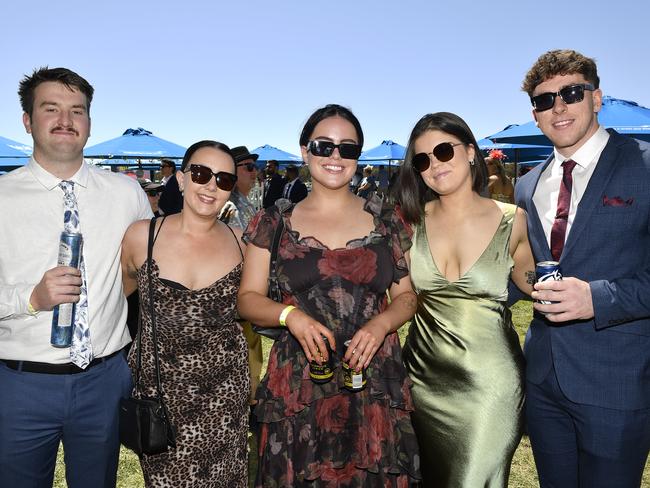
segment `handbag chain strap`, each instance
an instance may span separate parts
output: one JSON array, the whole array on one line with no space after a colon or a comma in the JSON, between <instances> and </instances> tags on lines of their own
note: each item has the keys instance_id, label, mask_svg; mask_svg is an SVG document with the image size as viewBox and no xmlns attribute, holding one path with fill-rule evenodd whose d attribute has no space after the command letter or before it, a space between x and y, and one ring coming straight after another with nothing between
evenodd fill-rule
<instances>
[{"instance_id":1,"label":"handbag chain strap","mask_svg":"<svg viewBox=\"0 0 650 488\"><path fill-rule=\"evenodd\" d=\"M282 213L280 213L280 217L274 233L274 239L272 244L270 261L269 278L269 283L268 296L275 301L281 298L279 287L277 272L277 266L278 250L284 227L284 222Z\"/></svg>"},{"instance_id":2,"label":"handbag chain strap","mask_svg":"<svg viewBox=\"0 0 650 488\"><path fill-rule=\"evenodd\" d=\"M156 382L156 386L158 399L162 407L162 413L167 421L167 413L164 403L161 379L156 330L156 325L152 276L152 260L153 246L155 241L154 234L156 218L151 219L149 230L147 252L147 270L148 278L149 298L148 302L151 320ZM142 341L142 321L140 318L140 324L137 336L137 350L135 390L141 393L140 386L141 363L142 351L141 345ZM164 217L161 223L161 228L164 221Z\"/></svg>"}]
</instances>

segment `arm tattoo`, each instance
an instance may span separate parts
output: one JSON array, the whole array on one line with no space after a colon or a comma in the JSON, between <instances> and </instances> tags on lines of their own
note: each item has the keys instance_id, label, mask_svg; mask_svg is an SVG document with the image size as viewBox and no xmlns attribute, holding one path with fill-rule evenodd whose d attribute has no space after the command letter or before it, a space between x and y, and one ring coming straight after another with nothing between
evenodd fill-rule
<instances>
[{"instance_id":1,"label":"arm tattoo","mask_svg":"<svg viewBox=\"0 0 650 488\"><path fill-rule=\"evenodd\" d=\"M527 283L532 285L533 284L536 282L536 273L533 271L527 271L523 274L525 274Z\"/></svg>"}]
</instances>

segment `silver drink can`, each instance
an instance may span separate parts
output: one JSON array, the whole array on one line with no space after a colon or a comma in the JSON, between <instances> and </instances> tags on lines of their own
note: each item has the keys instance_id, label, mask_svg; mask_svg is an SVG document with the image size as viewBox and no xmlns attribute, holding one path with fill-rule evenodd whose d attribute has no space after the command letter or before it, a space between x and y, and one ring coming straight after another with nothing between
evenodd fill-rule
<instances>
[{"instance_id":1,"label":"silver drink can","mask_svg":"<svg viewBox=\"0 0 650 488\"><path fill-rule=\"evenodd\" d=\"M544 261L542 262L536 263L536 274L537 282L541 282L551 280L558 281L562 280L562 276L561 269L558 261ZM538 303L544 304L548 304L555 303L550 301L544 300L538 300Z\"/></svg>"},{"instance_id":2,"label":"silver drink can","mask_svg":"<svg viewBox=\"0 0 650 488\"><path fill-rule=\"evenodd\" d=\"M72 333L75 315L75 303L63 303L54 307L53 314L51 332L51 345L55 347L70 347L72 338ZM78 233L61 232L57 264L60 266L67 266L79 268L83 242L82 235Z\"/></svg>"}]
</instances>

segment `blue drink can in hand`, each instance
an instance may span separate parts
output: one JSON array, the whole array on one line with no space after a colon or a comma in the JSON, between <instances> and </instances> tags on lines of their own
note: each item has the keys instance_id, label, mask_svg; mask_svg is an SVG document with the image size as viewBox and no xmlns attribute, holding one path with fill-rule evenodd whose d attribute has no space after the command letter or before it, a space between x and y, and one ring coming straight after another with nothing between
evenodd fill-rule
<instances>
[{"instance_id":1,"label":"blue drink can in hand","mask_svg":"<svg viewBox=\"0 0 650 488\"><path fill-rule=\"evenodd\" d=\"M51 345L55 347L70 347L72 338L72 334L75 315L75 303L63 303L54 307L53 314L51 332ZM82 249L82 235L78 233L61 232L57 264L60 266L67 266L79 268Z\"/></svg>"},{"instance_id":2,"label":"blue drink can in hand","mask_svg":"<svg viewBox=\"0 0 650 488\"><path fill-rule=\"evenodd\" d=\"M536 263L536 274L537 282L541 282L551 280L558 281L562 280L562 275L560 266L558 261L544 261L542 262ZM538 303L544 304L548 304L555 303L550 301L544 300L538 300Z\"/></svg>"}]
</instances>

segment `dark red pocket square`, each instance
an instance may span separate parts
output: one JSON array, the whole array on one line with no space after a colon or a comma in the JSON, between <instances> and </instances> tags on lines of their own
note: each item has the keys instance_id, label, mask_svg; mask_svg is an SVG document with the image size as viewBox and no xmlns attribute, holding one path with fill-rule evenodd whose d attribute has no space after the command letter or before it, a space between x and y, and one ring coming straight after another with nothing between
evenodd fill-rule
<instances>
[{"instance_id":1,"label":"dark red pocket square","mask_svg":"<svg viewBox=\"0 0 650 488\"><path fill-rule=\"evenodd\" d=\"M624 207L631 206L635 200L633 198L629 198L625 200L618 196L612 197L611 198L604 195L603 198L603 206Z\"/></svg>"}]
</instances>

